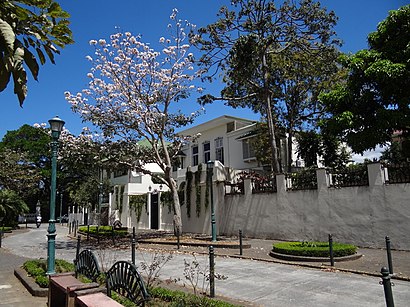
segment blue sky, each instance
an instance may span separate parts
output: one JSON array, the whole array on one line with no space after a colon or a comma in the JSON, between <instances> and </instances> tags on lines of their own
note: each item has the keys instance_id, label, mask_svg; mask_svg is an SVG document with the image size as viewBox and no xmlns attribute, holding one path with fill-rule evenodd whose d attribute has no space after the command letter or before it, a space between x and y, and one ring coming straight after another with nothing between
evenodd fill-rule
<instances>
[{"instance_id":1,"label":"blue sky","mask_svg":"<svg viewBox=\"0 0 410 307\"><path fill-rule=\"evenodd\" d=\"M50 64L40 67L39 82L34 81L29 74L28 93L23 108L19 107L18 101L13 92L12 84L4 91L0 93L0 100L2 108L0 115L0 138L9 130L15 130L24 124L44 123L57 114L66 121L66 126L73 134L78 134L83 126L79 117L71 112L69 104L64 100L64 91L77 92L86 87L88 80L86 75L90 67L85 57L94 52L88 43L90 39L109 38L109 35L116 32L116 27L134 34L142 34L142 40L146 42L157 43L159 38L166 35L166 26L169 22L169 16L173 8L177 8L179 12L179 18L186 19L200 27L212 22L216 19L216 14L220 6L230 1L224 0L153 0L149 1L119 0L110 3L100 0L59 0L60 5L71 14L71 27L75 43L62 50L61 55L56 56L56 65ZM336 29L337 34L344 42L342 52L355 52L361 49L368 48L366 38L369 32L375 31L378 23L386 17L389 10L396 9L406 4L406 0L321 0L322 5L335 12L339 19ZM197 119L196 124L203 122L224 114L259 120L259 115L244 109L234 109L224 106L221 101L206 107L206 113ZM204 87L213 95L219 95L220 85L216 84Z\"/></svg>"}]
</instances>

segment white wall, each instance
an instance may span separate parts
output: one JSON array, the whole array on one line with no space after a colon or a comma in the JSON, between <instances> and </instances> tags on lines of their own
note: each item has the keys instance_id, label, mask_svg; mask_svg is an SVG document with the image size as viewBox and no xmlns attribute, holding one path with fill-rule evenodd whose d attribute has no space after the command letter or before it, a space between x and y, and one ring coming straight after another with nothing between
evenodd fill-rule
<instances>
[{"instance_id":1,"label":"white wall","mask_svg":"<svg viewBox=\"0 0 410 307\"><path fill-rule=\"evenodd\" d=\"M244 195L226 196L222 207L219 232L226 235L236 235L240 228L246 236L286 240L327 240L328 234L332 233L335 241L355 244L359 246L385 248L385 235L389 236L392 243L392 248L410 250L410 208L409 204L410 194L410 184L397 184L387 185L380 181L377 170L381 165L371 163L370 168L376 169L376 173L369 169L369 177L373 173L368 186L337 188L328 188L324 178L318 179L322 183L317 190L286 191L284 183L278 183L278 193L256 194L248 193ZM276 179L284 181L284 176L280 175ZM326 173L318 171L318 177ZM244 183L250 185L250 180Z\"/></svg>"}]
</instances>

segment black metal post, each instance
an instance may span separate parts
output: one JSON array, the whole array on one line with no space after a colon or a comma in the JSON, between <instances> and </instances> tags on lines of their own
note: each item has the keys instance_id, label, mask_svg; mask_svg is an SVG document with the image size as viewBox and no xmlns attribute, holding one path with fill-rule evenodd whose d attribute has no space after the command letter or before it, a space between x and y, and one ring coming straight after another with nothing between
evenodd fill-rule
<instances>
[{"instance_id":1,"label":"black metal post","mask_svg":"<svg viewBox=\"0 0 410 307\"><path fill-rule=\"evenodd\" d=\"M240 255L243 255L243 251L242 238L242 230L239 230L239 243L240 251Z\"/></svg>"},{"instance_id":2,"label":"black metal post","mask_svg":"<svg viewBox=\"0 0 410 307\"><path fill-rule=\"evenodd\" d=\"M135 228L135 226L133 226L133 230L132 237L133 238L135 239L136 235Z\"/></svg>"},{"instance_id":3,"label":"black metal post","mask_svg":"<svg viewBox=\"0 0 410 307\"><path fill-rule=\"evenodd\" d=\"M382 282L384 289L385 298L387 307L394 307L393 295L392 292L391 283L390 279L391 279L389 272L389 270L385 267L384 266L381 270L382 278Z\"/></svg>"},{"instance_id":4,"label":"black metal post","mask_svg":"<svg viewBox=\"0 0 410 307\"><path fill-rule=\"evenodd\" d=\"M87 241L89 241L90 226L88 223L87 228Z\"/></svg>"},{"instance_id":5,"label":"black metal post","mask_svg":"<svg viewBox=\"0 0 410 307\"><path fill-rule=\"evenodd\" d=\"M209 246L209 250L210 268L210 274L209 278L210 282L210 297L215 297L215 276L214 257L214 248L211 244L211 246Z\"/></svg>"},{"instance_id":6,"label":"black metal post","mask_svg":"<svg viewBox=\"0 0 410 307\"><path fill-rule=\"evenodd\" d=\"M392 274L393 274L393 267L392 260L390 239L389 236L386 236L385 238L386 242L386 246L387 254L388 263L389 273Z\"/></svg>"},{"instance_id":7,"label":"black metal post","mask_svg":"<svg viewBox=\"0 0 410 307\"><path fill-rule=\"evenodd\" d=\"M177 228L177 248L179 251L180 247L180 239L179 228Z\"/></svg>"},{"instance_id":8,"label":"black metal post","mask_svg":"<svg viewBox=\"0 0 410 307\"><path fill-rule=\"evenodd\" d=\"M114 246L115 244L115 236L114 238L115 234L114 226L112 224L112 242Z\"/></svg>"},{"instance_id":9,"label":"black metal post","mask_svg":"<svg viewBox=\"0 0 410 307\"><path fill-rule=\"evenodd\" d=\"M132 240L132 245L131 243L132 247L132 256L131 254L132 258L132 264L136 265L135 264L135 248L136 244L135 237L133 237Z\"/></svg>"},{"instance_id":10,"label":"black metal post","mask_svg":"<svg viewBox=\"0 0 410 307\"><path fill-rule=\"evenodd\" d=\"M76 237L77 233L76 221L72 222L75 224L73 224L74 232L74 237Z\"/></svg>"},{"instance_id":11,"label":"black metal post","mask_svg":"<svg viewBox=\"0 0 410 307\"><path fill-rule=\"evenodd\" d=\"M68 222L69 234L71 234L71 222Z\"/></svg>"},{"instance_id":12,"label":"black metal post","mask_svg":"<svg viewBox=\"0 0 410 307\"><path fill-rule=\"evenodd\" d=\"M331 266L334 266L333 248L333 241L332 234L329 234L329 246L330 262Z\"/></svg>"},{"instance_id":13,"label":"black metal post","mask_svg":"<svg viewBox=\"0 0 410 307\"><path fill-rule=\"evenodd\" d=\"M80 249L80 245L81 237L82 236L78 235L77 240L76 256L76 260L78 260Z\"/></svg>"}]
</instances>

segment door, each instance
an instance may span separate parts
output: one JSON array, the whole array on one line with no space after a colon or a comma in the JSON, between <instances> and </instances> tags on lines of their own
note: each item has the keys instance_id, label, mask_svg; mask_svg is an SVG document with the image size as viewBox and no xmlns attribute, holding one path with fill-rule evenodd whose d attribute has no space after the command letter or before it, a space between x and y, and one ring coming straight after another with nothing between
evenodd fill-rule
<instances>
[{"instance_id":1,"label":"door","mask_svg":"<svg viewBox=\"0 0 410 307\"><path fill-rule=\"evenodd\" d=\"M150 219L151 225L151 229L159 229L159 203L158 198L159 194L151 194L151 207L150 214L151 218Z\"/></svg>"}]
</instances>

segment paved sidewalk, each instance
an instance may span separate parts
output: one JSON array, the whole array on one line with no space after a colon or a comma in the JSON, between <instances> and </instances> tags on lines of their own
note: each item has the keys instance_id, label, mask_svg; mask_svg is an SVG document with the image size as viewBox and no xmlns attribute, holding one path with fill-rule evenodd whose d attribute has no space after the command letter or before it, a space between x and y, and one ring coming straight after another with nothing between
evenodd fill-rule
<instances>
[{"instance_id":1,"label":"paved sidewalk","mask_svg":"<svg viewBox=\"0 0 410 307\"><path fill-rule=\"evenodd\" d=\"M0 306L9 307L25 307L30 306L43 307L47 306L47 298L33 297L22 284L14 275L14 269L22 265L28 258L22 257L9 253L4 247L0 249ZM11 234L5 234L5 237L9 236Z\"/></svg>"},{"instance_id":2,"label":"paved sidewalk","mask_svg":"<svg viewBox=\"0 0 410 307\"><path fill-rule=\"evenodd\" d=\"M293 263L274 259L269 254L273 240L244 239L244 244L250 244L251 248L243 250L243 256L239 256L239 250L228 248L215 248L217 269L227 271L228 281L222 281L217 283L218 291L223 290L223 295L236 299L247 300L261 306L283 306L268 302L273 301L281 302L286 306L305 306L291 295L311 297L317 299L317 304L312 306L346 306L337 301L338 295L346 295L366 303L361 306L384 306L382 287L377 284L380 279L380 268L387 265L386 251L381 249L360 249L359 253L365 255L358 260L336 263L335 270L331 269L328 264L312 263ZM23 228L6 237L3 247L0 251L0 277L2 281L0 288L0 306L28 306L34 303L38 306L42 307L46 305L46 298L34 298L30 295L13 275L14 268L22 264L27 258L20 257L10 254L9 250L27 257L46 257L46 246L45 229L36 230ZM394 270L398 280L393 292L399 303L410 299L410 279L410 251L392 251ZM181 263L181 258L190 258L184 253L208 254L208 248L181 245L181 250L177 250L175 245L151 244L139 243L138 248L140 252L145 251L159 250L174 252L177 258L171 265L170 274L182 270ZM66 236L68 228L57 225L56 257L65 259L72 260L75 253L76 242ZM243 296L242 284L244 271L256 276L253 283L245 286L248 290L247 296ZM126 247L122 249L118 247L111 250L122 260L127 260L130 254ZM371 301L357 297L360 292L364 294L374 293L376 305L372 305ZM338 273L329 275L328 271L337 272L337 270L344 270L361 274L348 274ZM281 283L280 289L275 286L271 291L272 283L277 280ZM26 231L32 231L28 243ZM322 294L330 291L328 298ZM207 256L200 260L206 263ZM362 274L378 277L363 277ZM38 237L32 236L38 232ZM254 286L258 287L249 292ZM260 261L248 261L254 259ZM164 275L165 278L172 275ZM345 287L350 284L349 289ZM367 289L358 291L357 289Z\"/></svg>"}]
</instances>

